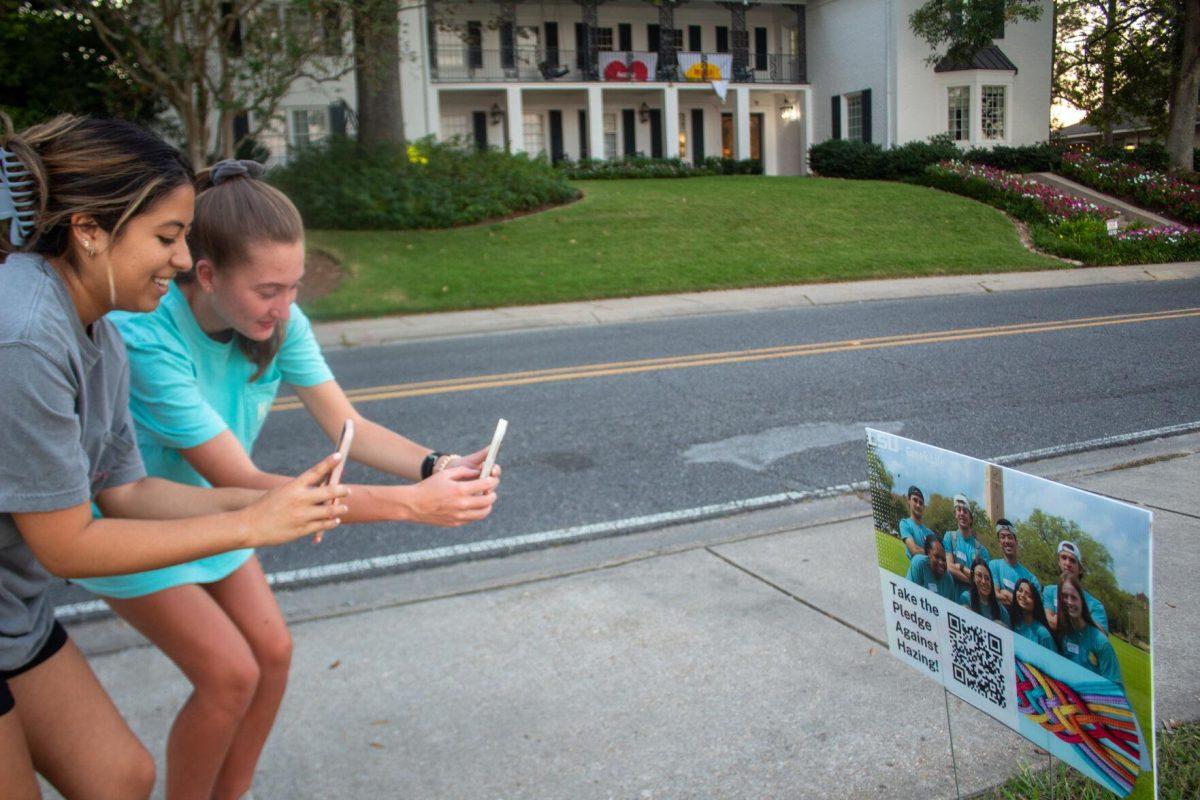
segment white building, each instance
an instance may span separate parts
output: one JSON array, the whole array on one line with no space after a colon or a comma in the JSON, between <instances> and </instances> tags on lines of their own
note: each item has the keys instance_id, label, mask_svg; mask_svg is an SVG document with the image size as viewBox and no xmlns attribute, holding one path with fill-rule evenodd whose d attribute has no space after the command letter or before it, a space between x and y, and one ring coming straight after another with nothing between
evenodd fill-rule
<instances>
[{"instance_id":1,"label":"white building","mask_svg":"<svg viewBox=\"0 0 1200 800\"><path fill-rule=\"evenodd\" d=\"M761 2L544 0L499 3L430 0L401 7L403 114L407 137L433 136L575 160L585 157L619 158L634 153L695 161L710 156L761 159L766 174L804 174L808 145L834 137L861 139L889 146L948 132L965 146L1018 145L1047 140L1049 131L1053 9L1047 0L1041 21L1016 24L997 31L996 43L967 64L928 64L929 48L912 34L907 19L921 0L817 0L804 5L771 0ZM285 126L266 142L275 158L353 123L353 76L334 83L297 85L283 101Z\"/></svg>"}]
</instances>

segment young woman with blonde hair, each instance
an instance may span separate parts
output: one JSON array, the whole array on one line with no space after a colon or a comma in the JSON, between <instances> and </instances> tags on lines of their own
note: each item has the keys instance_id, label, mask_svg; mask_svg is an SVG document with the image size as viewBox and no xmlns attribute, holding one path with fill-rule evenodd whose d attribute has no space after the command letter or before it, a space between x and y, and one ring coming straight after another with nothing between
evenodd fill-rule
<instances>
[{"instance_id":1,"label":"young woman with blonde hair","mask_svg":"<svg viewBox=\"0 0 1200 800\"><path fill-rule=\"evenodd\" d=\"M357 430L349 456L374 468L415 482L403 486L353 486L354 506L343 522L398 521L457 526L485 518L495 502L497 478L478 479L485 449L465 458L435 453L361 416L334 380L306 318L294 302L305 264L304 230L298 211L282 193L257 178L263 168L254 162L225 161L202 175L190 240L195 271L179 278L154 314L120 316L115 320L129 350L131 365L131 408L148 471L190 484L268 489L288 479L259 469L249 455L281 382L290 384L313 419L334 440L346 419L353 419ZM195 687L177 717L168 739L167 790L168 798L236 798L246 793L285 692L292 648L291 637L259 563L251 550L237 550L178 566L139 574L78 581L106 599L110 606L167 654Z\"/></svg>"},{"instance_id":2,"label":"young woman with blonde hair","mask_svg":"<svg viewBox=\"0 0 1200 800\"><path fill-rule=\"evenodd\" d=\"M175 277L193 264L183 236L192 222L194 199L191 168L177 151L133 124L64 116L15 134L7 117L0 115L0 330L0 580L0 797L10 800L40 796L35 771L41 773L62 795L73 798L148 797L154 784L154 762L129 729L53 613L48 594L53 575L70 578L157 568L242 547L271 545L332 529L346 510L344 489L318 486L336 461L335 456L269 492L240 489L202 489L145 476L128 409L128 363L120 337L104 315L115 309L152 312ZM93 518L93 500L106 516Z\"/></svg>"}]
</instances>

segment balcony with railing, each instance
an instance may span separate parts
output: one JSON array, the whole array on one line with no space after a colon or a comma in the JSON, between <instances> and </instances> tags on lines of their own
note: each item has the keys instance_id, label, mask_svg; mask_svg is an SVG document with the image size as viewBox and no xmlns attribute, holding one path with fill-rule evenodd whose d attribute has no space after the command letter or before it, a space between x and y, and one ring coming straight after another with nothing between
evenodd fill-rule
<instances>
[{"instance_id":1,"label":"balcony with railing","mask_svg":"<svg viewBox=\"0 0 1200 800\"><path fill-rule=\"evenodd\" d=\"M793 54L751 52L739 54L679 50L665 54L648 51L572 50L553 48L516 46L495 51L468 46L439 48L431 55L432 81L439 83L554 82L603 82L608 83L728 81L732 83L796 84L805 82L803 59Z\"/></svg>"}]
</instances>

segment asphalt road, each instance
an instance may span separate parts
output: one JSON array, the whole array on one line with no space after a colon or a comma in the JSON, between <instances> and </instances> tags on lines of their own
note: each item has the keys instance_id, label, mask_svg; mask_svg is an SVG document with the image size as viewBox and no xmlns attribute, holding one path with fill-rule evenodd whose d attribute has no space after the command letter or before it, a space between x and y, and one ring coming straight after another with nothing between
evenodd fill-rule
<instances>
[{"instance_id":1,"label":"asphalt road","mask_svg":"<svg viewBox=\"0 0 1200 800\"><path fill-rule=\"evenodd\" d=\"M330 363L344 388L353 389L563 368L565 373L541 382L364 401L358 406L366 416L439 450L466 452L486 445L498 416L511 422L500 460L505 471L496 512L482 524L451 530L396 524L344 527L317 546L305 541L259 554L268 573L503 538L858 481L865 476L863 425L873 425L947 448L985 458L1200 420L1200 316L1074 322L1082 319L1200 308L1200 280L880 302L447 340L329 353ZM303 410L272 411L254 455L265 469L295 473L328 451L329 445ZM668 363L614 367L602 375L567 368L663 358ZM350 464L346 481L385 482L387 476ZM90 599L77 587L63 587L55 598L60 604ZM1045 323L1031 333L1004 328L1022 323ZM820 342L837 346L760 352ZM678 357L730 353L689 362Z\"/></svg>"}]
</instances>

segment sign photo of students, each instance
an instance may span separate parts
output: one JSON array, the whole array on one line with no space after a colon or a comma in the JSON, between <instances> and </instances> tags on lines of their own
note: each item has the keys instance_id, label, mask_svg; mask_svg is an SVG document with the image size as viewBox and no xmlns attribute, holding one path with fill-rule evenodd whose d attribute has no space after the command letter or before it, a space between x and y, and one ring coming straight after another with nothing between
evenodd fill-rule
<instances>
[{"instance_id":1,"label":"sign photo of students","mask_svg":"<svg viewBox=\"0 0 1200 800\"><path fill-rule=\"evenodd\" d=\"M883 605L891 653L969 704L997 719L1119 797L1154 797L1151 631L1151 512L1023 472L868 428L868 472Z\"/></svg>"}]
</instances>

